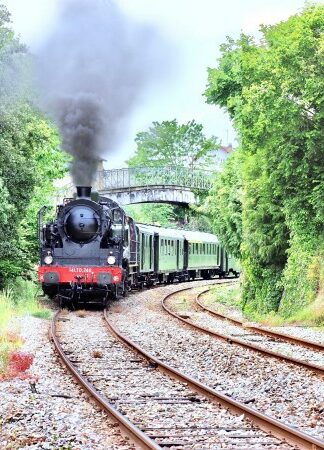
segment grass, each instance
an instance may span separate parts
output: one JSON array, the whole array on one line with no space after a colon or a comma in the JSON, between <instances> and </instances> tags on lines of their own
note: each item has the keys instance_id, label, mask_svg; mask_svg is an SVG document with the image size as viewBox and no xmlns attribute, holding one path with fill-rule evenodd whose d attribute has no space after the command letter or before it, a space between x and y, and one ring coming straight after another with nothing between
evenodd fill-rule
<instances>
[{"instance_id":1,"label":"grass","mask_svg":"<svg viewBox=\"0 0 324 450\"><path fill-rule=\"evenodd\" d=\"M29 315L44 319L50 319L52 314L50 310L45 307L38 299L39 289L37 285L31 281L29 281L18 278L13 285L0 291L0 374L5 372L8 365L10 354L21 347L23 342L19 335L19 329L12 329L12 319L19 316Z\"/></svg>"},{"instance_id":2,"label":"grass","mask_svg":"<svg viewBox=\"0 0 324 450\"><path fill-rule=\"evenodd\" d=\"M176 311L179 312L189 309L190 305L190 300L185 297L180 297L180 296L173 300L173 301L172 305L176 307Z\"/></svg>"},{"instance_id":3,"label":"grass","mask_svg":"<svg viewBox=\"0 0 324 450\"><path fill-rule=\"evenodd\" d=\"M14 284L10 287L0 291L0 331L3 324L7 323L14 316L21 316L27 314L29 314L35 317L48 319L52 316L50 310L43 305L39 299L39 286L31 281L21 279L23 278L18 278Z\"/></svg>"},{"instance_id":4,"label":"grass","mask_svg":"<svg viewBox=\"0 0 324 450\"><path fill-rule=\"evenodd\" d=\"M311 326L313 325L320 326L324 328L324 292L320 292L314 302L298 311L287 320L287 323L292 324L302 324Z\"/></svg>"},{"instance_id":5,"label":"grass","mask_svg":"<svg viewBox=\"0 0 324 450\"><path fill-rule=\"evenodd\" d=\"M246 319L250 321L258 322L264 325L271 326L295 325L312 326L317 326L324 327L324 293L320 292L315 301L306 307L298 311L294 314L287 318L282 316L278 312L260 313L256 311L246 309L242 311L241 292L239 285L221 285L213 287L205 297L205 303L208 305L213 306L217 305L218 309L226 311L226 307L233 307L241 311Z\"/></svg>"},{"instance_id":6,"label":"grass","mask_svg":"<svg viewBox=\"0 0 324 450\"><path fill-rule=\"evenodd\" d=\"M209 292L206 296L204 301L205 301L207 305L212 305L216 303L229 307L233 307L241 309L241 304L240 289L239 285L220 285L218 286L214 286Z\"/></svg>"}]
</instances>

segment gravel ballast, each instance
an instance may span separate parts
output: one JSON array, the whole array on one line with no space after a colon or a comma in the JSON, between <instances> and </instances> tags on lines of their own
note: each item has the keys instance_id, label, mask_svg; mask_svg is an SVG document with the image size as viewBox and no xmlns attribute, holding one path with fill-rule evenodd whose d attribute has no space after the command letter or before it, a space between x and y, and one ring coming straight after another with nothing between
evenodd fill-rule
<instances>
[{"instance_id":1,"label":"gravel ballast","mask_svg":"<svg viewBox=\"0 0 324 450\"><path fill-rule=\"evenodd\" d=\"M189 389L185 384L174 380L163 374L153 365L137 355L109 333L101 313L88 311L81 319L77 313L68 313L58 325L58 334L64 349L82 374L87 378L100 393L132 422L163 447L183 449L240 449L244 448L257 449L293 448L259 429L243 416L235 416L223 408Z\"/></svg>"},{"instance_id":2,"label":"gravel ballast","mask_svg":"<svg viewBox=\"0 0 324 450\"><path fill-rule=\"evenodd\" d=\"M253 351L214 338L192 329L164 312L161 306L162 297L183 287L189 287L186 283L156 289L133 295L110 308L110 319L120 330L152 354L189 375L227 395L301 430L318 437L324 437L323 405L323 388L322 377L297 366L258 354ZM195 282L190 286L205 286L214 282Z\"/></svg>"},{"instance_id":3,"label":"gravel ballast","mask_svg":"<svg viewBox=\"0 0 324 450\"><path fill-rule=\"evenodd\" d=\"M49 340L48 333L49 321L28 317L17 320L17 325L26 342L21 350L33 353L35 357L34 362L29 371L34 377L38 377L38 381L35 386L37 392L32 392L31 379L22 380L14 379L0 383L0 450L45 449L101 450L114 449L125 450L135 448L121 436L119 429L97 407L90 403L88 398L61 365Z\"/></svg>"},{"instance_id":4,"label":"gravel ballast","mask_svg":"<svg viewBox=\"0 0 324 450\"><path fill-rule=\"evenodd\" d=\"M202 309L196 302L196 296L202 288L193 289L186 294L175 294L167 303L168 308L177 314L183 316L192 323L230 338L238 339L247 343L255 344L261 348L317 365L324 368L324 351L312 350L301 345L287 342L283 339L278 339L258 333L250 329L247 322L245 327L238 326L227 320L219 318ZM204 298L202 295L199 300L202 305L204 305ZM183 303L183 296L186 300L185 307Z\"/></svg>"}]
</instances>

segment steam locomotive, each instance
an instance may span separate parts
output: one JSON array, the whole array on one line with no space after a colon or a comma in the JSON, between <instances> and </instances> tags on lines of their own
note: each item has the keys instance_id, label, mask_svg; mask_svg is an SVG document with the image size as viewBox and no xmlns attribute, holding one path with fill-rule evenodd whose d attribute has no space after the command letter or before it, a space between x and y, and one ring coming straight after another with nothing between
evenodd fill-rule
<instances>
[{"instance_id":1,"label":"steam locomotive","mask_svg":"<svg viewBox=\"0 0 324 450\"><path fill-rule=\"evenodd\" d=\"M230 257L213 234L177 230L135 223L116 202L91 191L91 187L78 185L75 197L64 199L63 203L57 206L55 219L44 224L46 207L41 208L38 215L40 248L40 263L38 271L38 277L44 292L51 298L58 296L61 303L101 301L105 304L109 298L116 299L126 294L132 288L141 288L158 283L172 283L176 281L185 281L199 277L208 279L216 275L223 277L231 273L237 277L239 273L239 268L235 260Z\"/></svg>"}]
</instances>

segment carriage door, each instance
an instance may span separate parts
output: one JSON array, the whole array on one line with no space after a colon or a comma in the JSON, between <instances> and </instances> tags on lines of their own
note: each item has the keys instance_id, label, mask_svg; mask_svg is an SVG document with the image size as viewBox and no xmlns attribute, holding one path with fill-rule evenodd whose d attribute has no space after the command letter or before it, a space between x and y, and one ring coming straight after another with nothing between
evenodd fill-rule
<instances>
[{"instance_id":1,"label":"carriage door","mask_svg":"<svg viewBox=\"0 0 324 450\"><path fill-rule=\"evenodd\" d=\"M141 270L144 270L145 258L145 236L142 232L141 235L141 266Z\"/></svg>"},{"instance_id":2,"label":"carriage door","mask_svg":"<svg viewBox=\"0 0 324 450\"><path fill-rule=\"evenodd\" d=\"M159 263L158 265L159 257L159 236L156 232L154 235L154 264L153 269L155 273L157 273L159 269Z\"/></svg>"},{"instance_id":3,"label":"carriage door","mask_svg":"<svg viewBox=\"0 0 324 450\"><path fill-rule=\"evenodd\" d=\"M151 271L153 270L152 264L153 262L153 237L151 234L149 237L149 266L148 270Z\"/></svg>"},{"instance_id":4,"label":"carriage door","mask_svg":"<svg viewBox=\"0 0 324 450\"><path fill-rule=\"evenodd\" d=\"M225 271L223 270L225 270L224 267L224 250L221 246L220 251L220 266L221 270Z\"/></svg>"},{"instance_id":5,"label":"carriage door","mask_svg":"<svg viewBox=\"0 0 324 450\"><path fill-rule=\"evenodd\" d=\"M228 254L224 249L225 257L225 269L223 269L227 272L228 272L229 266L228 262L229 262L228 258Z\"/></svg>"},{"instance_id":6,"label":"carriage door","mask_svg":"<svg viewBox=\"0 0 324 450\"><path fill-rule=\"evenodd\" d=\"M176 242L177 261L177 270L179 270L179 264L180 248L180 242L178 239Z\"/></svg>"},{"instance_id":7,"label":"carriage door","mask_svg":"<svg viewBox=\"0 0 324 450\"><path fill-rule=\"evenodd\" d=\"M184 248L184 257L183 259L184 269L185 271L188 267L188 259L189 245L187 240L185 239L183 244Z\"/></svg>"}]
</instances>

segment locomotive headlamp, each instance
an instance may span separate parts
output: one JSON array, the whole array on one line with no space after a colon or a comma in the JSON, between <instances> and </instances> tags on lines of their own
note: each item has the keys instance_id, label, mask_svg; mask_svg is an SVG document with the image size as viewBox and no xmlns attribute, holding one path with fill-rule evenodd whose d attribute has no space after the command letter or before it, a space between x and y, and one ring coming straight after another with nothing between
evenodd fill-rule
<instances>
[{"instance_id":1,"label":"locomotive headlamp","mask_svg":"<svg viewBox=\"0 0 324 450\"><path fill-rule=\"evenodd\" d=\"M115 264L116 260L115 256L111 255L107 258L107 260L108 264L112 265Z\"/></svg>"},{"instance_id":2,"label":"locomotive headlamp","mask_svg":"<svg viewBox=\"0 0 324 450\"><path fill-rule=\"evenodd\" d=\"M44 260L45 264L49 264L48 265L52 263L53 262L53 258L51 254L49 252L44 258Z\"/></svg>"}]
</instances>

